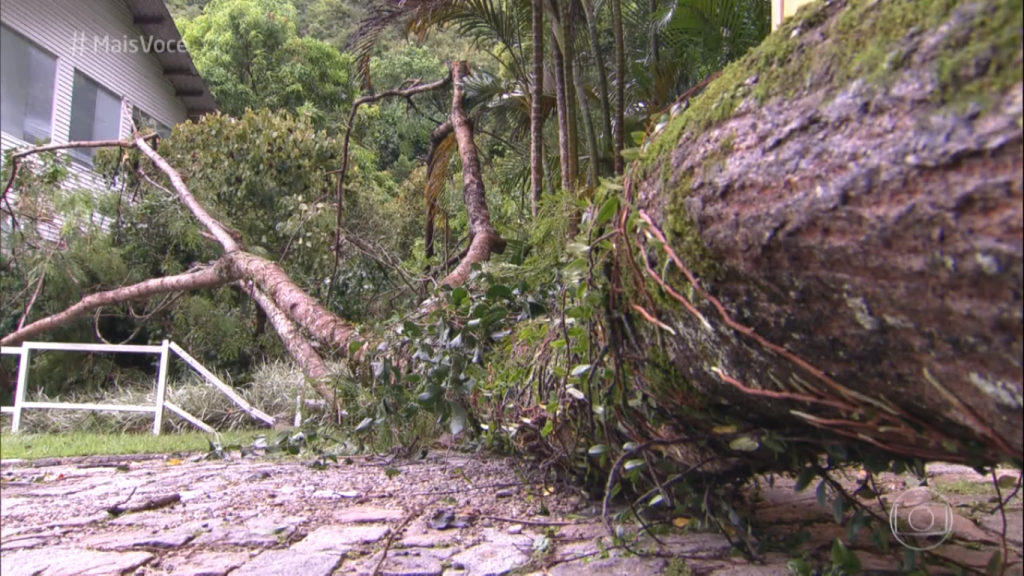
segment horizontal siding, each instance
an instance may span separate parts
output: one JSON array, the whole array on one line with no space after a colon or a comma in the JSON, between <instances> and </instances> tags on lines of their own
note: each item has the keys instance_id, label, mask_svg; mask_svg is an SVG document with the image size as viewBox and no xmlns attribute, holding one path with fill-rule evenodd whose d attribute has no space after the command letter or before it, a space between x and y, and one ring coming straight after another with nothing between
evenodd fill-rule
<instances>
[{"instance_id":1,"label":"horizontal siding","mask_svg":"<svg viewBox=\"0 0 1024 576\"><path fill-rule=\"evenodd\" d=\"M112 191L106 181L93 171L71 161L69 168L70 175L63 185L64 190L83 189L97 191ZM51 241L58 241L66 221L62 215L51 211L51 213L36 220L37 227L42 237ZM6 133L0 132L0 138L3 150L14 148L23 149L30 147L29 144ZM105 230L109 230L110 219L98 214L93 214L91 220ZM10 192L9 199L17 213L17 188ZM30 157L24 161L31 163L36 161Z\"/></svg>"},{"instance_id":2,"label":"horizontal siding","mask_svg":"<svg viewBox=\"0 0 1024 576\"><path fill-rule=\"evenodd\" d=\"M54 98L52 141L56 143L67 142L69 137L74 73L78 70L122 98L120 137L128 137L131 133L131 108L135 105L163 124L172 126L187 119L186 109L163 74L162 67L155 56L140 51L119 53L93 50L95 37L108 37L114 40L139 37L141 31L134 26L132 14L123 0L1 0L0 5L0 22L57 57L57 68ZM72 162L71 167L72 176L64 187L107 190L106 183L92 171ZM46 222L38 222L41 234L52 241L58 239L65 220L58 213ZM0 137L1 150L30 147L28 143L3 132ZM93 218L105 228L109 223L96 214ZM12 193L11 201L16 203L16 194Z\"/></svg>"},{"instance_id":3,"label":"horizontal siding","mask_svg":"<svg viewBox=\"0 0 1024 576\"><path fill-rule=\"evenodd\" d=\"M133 53L117 53L94 49L94 38L109 37L112 41L139 37L141 31L134 26L132 14L123 0L4 0L0 5L0 19L6 25L58 57L53 142L67 142L70 126L71 99L74 71L78 70L124 99L121 127L125 137L130 133L130 112L132 104L137 106L162 123L171 126L187 119L185 107L176 96L173 88L163 75L162 68L155 56L140 51Z\"/></svg>"}]
</instances>

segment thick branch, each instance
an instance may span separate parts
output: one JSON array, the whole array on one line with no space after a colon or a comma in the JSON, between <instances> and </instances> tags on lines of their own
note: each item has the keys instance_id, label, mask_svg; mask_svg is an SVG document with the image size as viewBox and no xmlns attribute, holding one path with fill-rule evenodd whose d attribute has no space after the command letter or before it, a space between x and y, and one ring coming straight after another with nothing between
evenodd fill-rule
<instances>
[{"instance_id":1,"label":"thick branch","mask_svg":"<svg viewBox=\"0 0 1024 576\"><path fill-rule=\"evenodd\" d=\"M237 252L242 249L233 235L203 208L187 188L178 172L162 157L149 146L142 137L137 137L135 143L142 152L162 171L167 175L180 200L223 247L227 253Z\"/></svg>"},{"instance_id":2,"label":"thick branch","mask_svg":"<svg viewBox=\"0 0 1024 576\"><path fill-rule=\"evenodd\" d=\"M460 263L441 283L457 286L467 281L473 263L485 261L489 258L492 252L503 253L506 244L491 222L482 178L478 151L473 138L473 127L464 109L462 81L469 73L469 64L463 60L453 64L453 100L451 118L462 161L464 185L464 198L470 221L470 231L473 236L467 255Z\"/></svg>"},{"instance_id":3,"label":"thick branch","mask_svg":"<svg viewBox=\"0 0 1024 576\"><path fill-rule=\"evenodd\" d=\"M299 365L317 393L333 407L336 402L336 397L332 389L325 384L324 380L330 376L330 372L322 358L307 339L297 330L295 325L277 305L260 290L249 283L241 283L244 290L250 294L257 303L266 313L268 318L281 339L290 355Z\"/></svg>"},{"instance_id":4,"label":"thick branch","mask_svg":"<svg viewBox=\"0 0 1024 576\"><path fill-rule=\"evenodd\" d=\"M168 177L179 198L226 250L228 267L232 270L233 280L247 278L252 280L271 297L274 302L288 317L324 343L343 348L355 331L353 327L326 309L299 287L278 264L245 252L231 233L202 207L188 189L178 172L164 159L138 137L135 143Z\"/></svg>"},{"instance_id":5,"label":"thick branch","mask_svg":"<svg viewBox=\"0 0 1024 576\"><path fill-rule=\"evenodd\" d=\"M45 332L63 325L100 307L135 300L145 299L163 293L216 287L238 279L222 259L216 266L198 272L148 280L140 283L86 296L78 303L59 313L34 322L0 339L0 346L14 346Z\"/></svg>"}]
</instances>

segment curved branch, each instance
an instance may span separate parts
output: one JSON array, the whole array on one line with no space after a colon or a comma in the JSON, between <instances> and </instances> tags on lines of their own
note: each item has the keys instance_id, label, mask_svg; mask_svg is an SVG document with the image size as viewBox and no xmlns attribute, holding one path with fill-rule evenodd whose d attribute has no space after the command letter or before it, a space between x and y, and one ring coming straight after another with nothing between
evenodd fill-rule
<instances>
[{"instance_id":1,"label":"curved branch","mask_svg":"<svg viewBox=\"0 0 1024 576\"><path fill-rule=\"evenodd\" d=\"M131 300L144 299L154 295L171 292L217 287L238 279L231 267L221 265L226 262L222 258L217 265L198 272L153 279L136 284L86 296L78 303L57 314L36 321L0 339L0 346L14 346L54 328L61 326L98 308Z\"/></svg>"},{"instance_id":2,"label":"curved branch","mask_svg":"<svg viewBox=\"0 0 1024 576\"><path fill-rule=\"evenodd\" d=\"M453 98L451 120L455 133L463 166L464 198L470 222L470 232L473 236L466 256L459 264L441 283L456 286L460 285L468 279L472 264L488 260L492 252L503 253L506 243L491 223L481 171L478 151L474 141L473 126L464 108L463 78L469 75L469 64L463 60L453 64Z\"/></svg>"},{"instance_id":3,"label":"curved branch","mask_svg":"<svg viewBox=\"0 0 1024 576\"><path fill-rule=\"evenodd\" d=\"M49 144L28 149L12 154L11 158L12 164L11 173L0 197L0 201L5 201L13 186L19 172L21 161L30 156L37 154L65 149L115 147L134 148L136 144L132 141L118 140L99 140L97 141L78 141L56 144ZM155 132L142 137L143 140L153 139L159 137Z\"/></svg>"},{"instance_id":4,"label":"curved branch","mask_svg":"<svg viewBox=\"0 0 1024 576\"><path fill-rule=\"evenodd\" d=\"M347 121L345 136L343 141L342 162L336 187L337 216L335 246L341 245L344 207L344 184L347 174L349 162L349 151L352 131L354 127L356 114L361 105L376 102L385 98L397 96L409 99L415 95L445 87L451 80L451 75L445 78L424 84L420 84L417 78L410 87L389 90L378 94L361 97L354 102ZM328 301L333 290L341 253L336 251L334 266L331 276L332 281L328 289Z\"/></svg>"}]
</instances>

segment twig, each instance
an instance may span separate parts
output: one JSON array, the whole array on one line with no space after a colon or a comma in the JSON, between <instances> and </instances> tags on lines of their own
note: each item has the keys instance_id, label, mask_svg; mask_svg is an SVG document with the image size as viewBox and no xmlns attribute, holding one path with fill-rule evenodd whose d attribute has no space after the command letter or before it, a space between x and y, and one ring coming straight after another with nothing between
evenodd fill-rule
<instances>
[{"instance_id":1,"label":"twig","mask_svg":"<svg viewBox=\"0 0 1024 576\"><path fill-rule=\"evenodd\" d=\"M1000 571L1000 576L1005 576L1007 567L1009 561L1008 554L1007 531L1007 521L1005 511L1005 507L1002 503L1002 493L996 473L996 468L994 465L991 471L992 481L996 491L1000 504L998 508L1001 516L1001 549L1002 559ZM1020 475L1018 478L1018 487L1020 484Z\"/></svg>"},{"instance_id":2,"label":"twig","mask_svg":"<svg viewBox=\"0 0 1024 576\"><path fill-rule=\"evenodd\" d=\"M22 329L41 290L45 279L48 265L52 257L56 251L63 237L61 237L53 246L49 251L45 260L41 268L40 276L35 289L18 324L18 330Z\"/></svg>"},{"instance_id":3,"label":"twig","mask_svg":"<svg viewBox=\"0 0 1024 576\"><path fill-rule=\"evenodd\" d=\"M657 439L648 441L622 453L613 465L609 473L602 505L602 519L609 531L614 535L614 531L608 518L608 513L612 496L612 490L616 482L618 470L628 457L655 446L668 446L692 443L707 439L708 436L687 437L667 439ZM737 432L732 434L724 434L715 436L721 438L728 438L741 434ZM690 468L687 473L692 472L708 462L706 461Z\"/></svg>"},{"instance_id":4,"label":"twig","mask_svg":"<svg viewBox=\"0 0 1024 576\"><path fill-rule=\"evenodd\" d=\"M114 516L118 516L127 512L138 512L149 511L173 505L181 501L180 493L171 494L155 498L136 506L122 507L120 504L106 509L108 513ZM133 495L135 490L133 489Z\"/></svg>"},{"instance_id":5,"label":"twig","mask_svg":"<svg viewBox=\"0 0 1024 576\"><path fill-rule=\"evenodd\" d=\"M406 516L389 534L382 549L380 558L370 576L377 576L382 573L382 569L387 557L388 552L396 535L400 533L412 520L422 514L423 510L427 507L437 502L441 498L437 498L427 504L421 505L415 508L410 512Z\"/></svg>"},{"instance_id":6,"label":"twig","mask_svg":"<svg viewBox=\"0 0 1024 576\"><path fill-rule=\"evenodd\" d=\"M113 509L118 509L129 501L131 500L137 490L137 487L134 487L130 493L128 497L123 500L118 502L112 506L104 509L108 512Z\"/></svg>"},{"instance_id":7,"label":"twig","mask_svg":"<svg viewBox=\"0 0 1024 576\"><path fill-rule=\"evenodd\" d=\"M1000 507L1005 507L1020 491L1022 487L1022 479L1024 479L1024 474L1019 473L1018 476L1016 485L1013 490L1006 498L1001 500ZM993 513L995 510L992 510Z\"/></svg>"},{"instance_id":8,"label":"twig","mask_svg":"<svg viewBox=\"0 0 1024 576\"><path fill-rule=\"evenodd\" d=\"M536 520L520 519L487 515L482 515L478 518L508 523L536 526L570 526L588 524L590 524L594 522L571 522L547 520Z\"/></svg>"}]
</instances>

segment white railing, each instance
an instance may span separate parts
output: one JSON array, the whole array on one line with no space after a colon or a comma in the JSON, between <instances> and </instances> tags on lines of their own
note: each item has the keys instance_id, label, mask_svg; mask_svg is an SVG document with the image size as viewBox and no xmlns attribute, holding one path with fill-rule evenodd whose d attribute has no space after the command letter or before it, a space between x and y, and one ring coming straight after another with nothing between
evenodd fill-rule
<instances>
[{"instance_id":1,"label":"white railing","mask_svg":"<svg viewBox=\"0 0 1024 576\"><path fill-rule=\"evenodd\" d=\"M271 426L275 424L274 418L253 407L226 384L175 343L165 340L159 346L149 345L74 344L70 343L26 342L17 347L0 348L0 354L21 355L13 407L1 406L0 411L12 414L11 432L18 433L23 409L63 409L154 413L153 433L159 436L162 426L164 409L169 410L202 430L213 433L214 429L181 408L166 400L167 374L171 351L176 354L209 382L219 389L247 413ZM54 402L34 402L25 400L29 371L31 350L49 350L91 352L139 353L160 354L155 405L151 406L103 404L78 404Z\"/></svg>"}]
</instances>

